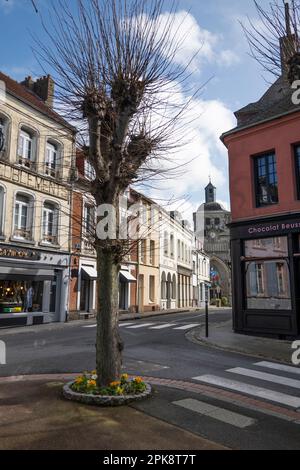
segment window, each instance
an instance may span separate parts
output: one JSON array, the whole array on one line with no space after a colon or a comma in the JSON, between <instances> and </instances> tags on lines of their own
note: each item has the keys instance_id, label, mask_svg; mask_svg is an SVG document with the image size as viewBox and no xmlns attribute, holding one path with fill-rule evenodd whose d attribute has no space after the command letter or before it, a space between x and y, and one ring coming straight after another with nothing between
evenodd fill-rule
<instances>
[{"instance_id":1,"label":"window","mask_svg":"<svg viewBox=\"0 0 300 470\"><path fill-rule=\"evenodd\" d=\"M14 218L14 237L24 239L30 240L32 237L32 223L33 203L32 198L26 195L17 194L15 203Z\"/></svg>"},{"instance_id":2,"label":"window","mask_svg":"<svg viewBox=\"0 0 300 470\"><path fill-rule=\"evenodd\" d=\"M150 264L153 265L155 264L155 242L154 240L150 240Z\"/></svg>"},{"instance_id":3,"label":"window","mask_svg":"<svg viewBox=\"0 0 300 470\"><path fill-rule=\"evenodd\" d=\"M146 241L147 240L143 239L141 241L141 262L145 264L146 262Z\"/></svg>"},{"instance_id":4,"label":"window","mask_svg":"<svg viewBox=\"0 0 300 470\"><path fill-rule=\"evenodd\" d=\"M26 130L23 128L21 128L19 136L18 153L18 163L29 168L33 169L35 164L35 155L36 139L34 135L31 131Z\"/></svg>"},{"instance_id":5,"label":"window","mask_svg":"<svg viewBox=\"0 0 300 470\"><path fill-rule=\"evenodd\" d=\"M294 146L295 165L296 180L297 190L297 198L300 199L300 145L296 145L298 146Z\"/></svg>"},{"instance_id":6,"label":"window","mask_svg":"<svg viewBox=\"0 0 300 470\"><path fill-rule=\"evenodd\" d=\"M58 145L54 144L49 141L47 141L46 149L45 168L45 174L49 176L56 177L57 175L58 155Z\"/></svg>"},{"instance_id":7,"label":"window","mask_svg":"<svg viewBox=\"0 0 300 470\"><path fill-rule=\"evenodd\" d=\"M205 220L205 224L206 226L210 226L211 220L210 222L210 218L206 218Z\"/></svg>"},{"instance_id":8,"label":"window","mask_svg":"<svg viewBox=\"0 0 300 470\"><path fill-rule=\"evenodd\" d=\"M220 218L215 218L215 225L218 226L220 225Z\"/></svg>"},{"instance_id":9,"label":"window","mask_svg":"<svg viewBox=\"0 0 300 470\"><path fill-rule=\"evenodd\" d=\"M95 230L95 209L93 205L89 204L85 204L84 207L84 223L85 235L89 237L93 235Z\"/></svg>"},{"instance_id":10,"label":"window","mask_svg":"<svg viewBox=\"0 0 300 470\"><path fill-rule=\"evenodd\" d=\"M1 117L0 115L0 158L5 158L7 150L8 128L8 121L5 117Z\"/></svg>"},{"instance_id":11,"label":"window","mask_svg":"<svg viewBox=\"0 0 300 470\"><path fill-rule=\"evenodd\" d=\"M0 188L0 235L3 235L3 230L4 212L4 196L5 194L4 189L1 185Z\"/></svg>"},{"instance_id":12,"label":"window","mask_svg":"<svg viewBox=\"0 0 300 470\"><path fill-rule=\"evenodd\" d=\"M181 244L179 239L177 242L177 257L179 261L181 256L180 250L181 252Z\"/></svg>"},{"instance_id":13,"label":"window","mask_svg":"<svg viewBox=\"0 0 300 470\"><path fill-rule=\"evenodd\" d=\"M58 210L57 206L51 203L44 203L43 210L43 226L42 241L48 243L57 244L58 216Z\"/></svg>"},{"instance_id":14,"label":"window","mask_svg":"<svg viewBox=\"0 0 300 470\"><path fill-rule=\"evenodd\" d=\"M276 164L276 160L275 153L271 153L260 156L254 159L255 187L256 202L256 206L259 207L278 203L278 186Z\"/></svg>"},{"instance_id":15,"label":"window","mask_svg":"<svg viewBox=\"0 0 300 470\"><path fill-rule=\"evenodd\" d=\"M96 173L94 168L89 160L85 159L84 162L84 174L85 178L91 181L95 180L96 176Z\"/></svg>"},{"instance_id":16,"label":"window","mask_svg":"<svg viewBox=\"0 0 300 470\"><path fill-rule=\"evenodd\" d=\"M155 300L155 276L150 275L149 278L149 298L150 302L154 302Z\"/></svg>"},{"instance_id":17,"label":"window","mask_svg":"<svg viewBox=\"0 0 300 470\"><path fill-rule=\"evenodd\" d=\"M166 299L166 277L165 272L162 273L161 282L161 299Z\"/></svg>"},{"instance_id":18,"label":"window","mask_svg":"<svg viewBox=\"0 0 300 470\"><path fill-rule=\"evenodd\" d=\"M170 236L170 257L173 258L174 258L174 236L172 233Z\"/></svg>"},{"instance_id":19,"label":"window","mask_svg":"<svg viewBox=\"0 0 300 470\"><path fill-rule=\"evenodd\" d=\"M246 301L248 309L277 310L291 310L290 281L287 259L288 254L287 237L271 238L261 239L258 247L257 241L251 240L245 242L245 252L246 260L245 265L246 287Z\"/></svg>"},{"instance_id":20,"label":"window","mask_svg":"<svg viewBox=\"0 0 300 470\"><path fill-rule=\"evenodd\" d=\"M176 278L175 274L173 274L172 283L172 298L175 299L176 299Z\"/></svg>"},{"instance_id":21,"label":"window","mask_svg":"<svg viewBox=\"0 0 300 470\"><path fill-rule=\"evenodd\" d=\"M164 255L167 256L168 256L169 250L169 246L168 233L166 232L164 232Z\"/></svg>"}]
</instances>

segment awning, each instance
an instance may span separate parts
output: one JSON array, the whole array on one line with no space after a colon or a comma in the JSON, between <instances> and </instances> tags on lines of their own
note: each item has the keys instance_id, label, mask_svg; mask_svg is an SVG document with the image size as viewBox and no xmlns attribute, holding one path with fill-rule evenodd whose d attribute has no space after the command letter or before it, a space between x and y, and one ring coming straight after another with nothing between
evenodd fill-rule
<instances>
[{"instance_id":1,"label":"awning","mask_svg":"<svg viewBox=\"0 0 300 470\"><path fill-rule=\"evenodd\" d=\"M97 274L97 270L93 267L89 266L82 266L81 269L83 278L85 278L91 280L96 280L98 276Z\"/></svg>"},{"instance_id":2,"label":"awning","mask_svg":"<svg viewBox=\"0 0 300 470\"><path fill-rule=\"evenodd\" d=\"M54 270L40 269L33 269L11 268L5 269L6 272L0 272L0 280L22 280L26 281L31 280L37 281L50 280L55 280L55 274Z\"/></svg>"},{"instance_id":3,"label":"awning","mask_svg":"<svg viewBox=\"0 0 300 470\"><path fill-rule=\"evenodd\" d=\"M136 282L136 278L128 271L122 270L120 272L120 281L123 282Z\"/></svg>"}]
</instances>

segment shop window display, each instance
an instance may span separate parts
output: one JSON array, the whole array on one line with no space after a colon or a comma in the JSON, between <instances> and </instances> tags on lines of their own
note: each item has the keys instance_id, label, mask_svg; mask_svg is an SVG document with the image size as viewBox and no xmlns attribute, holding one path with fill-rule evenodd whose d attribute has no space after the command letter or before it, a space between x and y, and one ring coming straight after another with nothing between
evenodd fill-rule
<instances>
[{"instance_id":1,"label":"shop window display","mask_svg":"<svg viewBox=\"0 0 300 470\"><path fill-rule=\"evenodd\" d=\"M43 299L43 293L44 281L11 281L0 281L0 313L14 313L37 312L42 311L43 305L42 303Z\"/></svg>"}]
</instances>

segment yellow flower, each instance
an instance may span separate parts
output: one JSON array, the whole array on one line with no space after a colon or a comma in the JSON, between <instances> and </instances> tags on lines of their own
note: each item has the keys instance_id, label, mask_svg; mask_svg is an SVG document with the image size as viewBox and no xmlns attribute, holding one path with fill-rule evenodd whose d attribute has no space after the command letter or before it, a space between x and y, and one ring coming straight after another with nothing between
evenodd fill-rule
<instances>
[{"instance_id":1,"label":"yellow flower","mask_svg":"<svg viewBox=\"0 0 300 470\"><path fill-rule=\"evenodd\" d=\"M81 376L80 376L76 378L75 383L77 384L81 384L84 380L85 379Z\"/></svg>"},{"instance_id":2,"label":"yellow flower","mask_svg":"<svg viewBox=\"0 0 300 470\"><path fill-rule=\"evenodd\" d=\"M126 373L122 374L121 378L124 380L127 380L128 379L128 375L129 374Z\"/></svg>"},{"instance_id":3,"label":"yellow flower","mask_svg":"<svg viewBox=\"0 0 300 470\"><path fill-rule=\"evenodd\" d=\"M133 380L137 383L142 383L143 381L144 380L140 377L137 377Z\"/></svg>"},{"instance_id":4,"label":"yellow flower","mask_svg":"<svg viewBox=\"0 0 300 470\"><path fill-rule=\"evenodd\" d=\"M91 375L96 375L97 373L97 371L96 370L92 370L91 373Z\"/></svg>"},{"instance_id":5,"label":"yellow flower","mask_svg":"<svg viewBox=\"0 0 300 470\"><path fill-rule=\"evenodd\" d=\"M122 395L123 393L123 388L121 387L117 387L116 391L118 395Z\"/></svg>"},{"instance_id":6,"label":"yellow flower","mask_svg":"<svg viewBox=\"0 0 300 470\"><path fill-rule=\"evenodd\" d=\"M96 386L96 381L94 380L88 380L87 383L88 386L91 387Z\"/></svg>"},{"instance_id":7,"label":"yellow flower","mask_svg":"<svg viewBox=\"0 0 300 470\"><path fill-rule=\"evenodd\" d=\"M114 381L110 383L110 387L118 387L120 385L120 381Z\"/></svg>"}]
</instances>

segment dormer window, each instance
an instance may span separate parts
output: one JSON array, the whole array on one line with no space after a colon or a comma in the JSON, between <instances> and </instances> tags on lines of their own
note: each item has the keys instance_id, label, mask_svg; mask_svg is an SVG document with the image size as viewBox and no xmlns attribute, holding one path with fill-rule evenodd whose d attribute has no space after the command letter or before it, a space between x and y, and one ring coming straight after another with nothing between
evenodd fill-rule
<instances>
[{"instance_id":1,"label":"dormer window","mask_svg":"<svg viewBox=\"0 0 300 470\"><path fill-rule=\"evenodd\" d=\"M52 141L47 141L46 149L45 168L45 174L52 177L57 177L58 175L58 170L59 152L59 148L57 144L50 142Z\"/></svg>"},{"instance_id":2,"label":"dormer window","mask_svg":"<svg viewBox=\"0 0 300 470\"><path fill-rule=\"evenodd\" d=\"M18 154L18 162L19 164L28 168L34 169L35 165L36 155L35 156L36 150L36 138L34 133L22 127L20 131L19 137Z\"/></svg>"}]
</instances>

